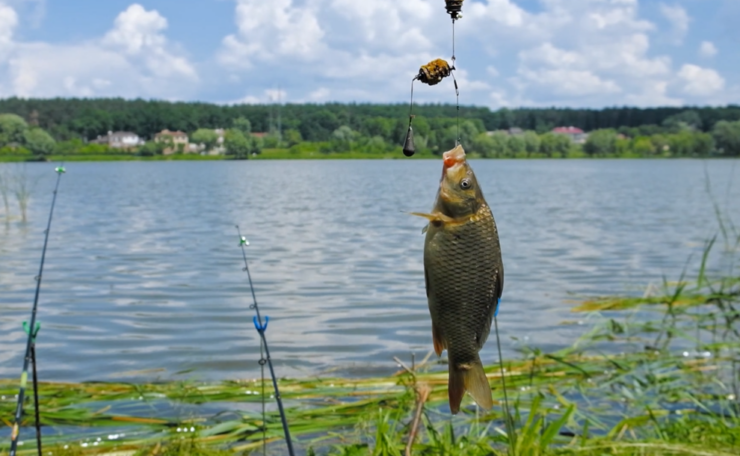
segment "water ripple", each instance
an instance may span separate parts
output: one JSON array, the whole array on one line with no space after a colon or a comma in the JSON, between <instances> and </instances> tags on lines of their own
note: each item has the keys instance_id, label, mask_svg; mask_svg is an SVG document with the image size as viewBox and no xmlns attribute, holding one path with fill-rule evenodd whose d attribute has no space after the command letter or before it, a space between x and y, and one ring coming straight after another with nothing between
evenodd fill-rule
<instances>
[{"instance_id":1,"label":"water ripple","mask_svg":"<svg viewBox=\"0 0 740 456\"><path fill-rule=\"evenodd\" d=\"M268 335L280 375L305 375L332 367L363 375L383 374L394 368L392 357L424 356L431 348L431 331L424 289L422 258L424 221L406 214L410 211L428 211L434 201L440 165L437 161L293 161L281 162L71 163L63 180L50 241L39 312L43 325L38 348L41 379L60 381L171 378L179 371L194 369L189 375L204 379L255 377L259 371L258 337L252 326L251 299L234 226L238 223L251 243L248 252L260 306L271 318ZM518 347L512 336L547 349L570 344L580 328L558 325L570 317L568 303L575 295L622 293L680 274L690 255L699 256L705 240L717 231L710 201L704 189L704 162L688 160L552 161L477 161L473 165L499 225L506 271L506 284L500 320L505 353L511 355ZM26 224L0 221L0 377L18 376L25 339L20 322L28 318L54 175L49 164L32 164L27 170L40 178ZM722 189L722 205L733 215L740 209L740 192L737 185L724 192L733 177L725 160L706 164L713 186ZM495 348L490 340L481 355L486 363L495 361Z\"/></svg>"}]
</instances>

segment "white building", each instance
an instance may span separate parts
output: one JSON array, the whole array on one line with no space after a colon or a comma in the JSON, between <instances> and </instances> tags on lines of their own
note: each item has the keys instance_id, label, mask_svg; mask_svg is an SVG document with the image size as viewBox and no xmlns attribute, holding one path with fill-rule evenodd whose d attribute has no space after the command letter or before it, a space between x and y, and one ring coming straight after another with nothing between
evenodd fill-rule
<instances>
[{"instance_id":1,"label":"white building","mask_svg":"<svg viewBox=\"0 0 740 456\"><path fill-rule=\"evenodd\" d=\"M143 145L145 142L136 134L132 132L113 132L109 131L107 136L99 136L91 142L101 144L105 144L112 148L120 148L125 149L137 147Z\"/></svg>"}]
</instances>

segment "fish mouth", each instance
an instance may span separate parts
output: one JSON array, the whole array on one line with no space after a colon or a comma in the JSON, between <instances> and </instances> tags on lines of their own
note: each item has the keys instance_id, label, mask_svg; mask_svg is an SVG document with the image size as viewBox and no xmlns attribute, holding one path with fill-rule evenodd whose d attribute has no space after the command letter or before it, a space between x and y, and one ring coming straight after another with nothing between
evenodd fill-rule
<instances>
[{"instance_id":1,"label":"fish mouth","mask_svg":"<svg viewBox=\"0 0 740 456\"><path fill-rule=\"evenodd\" d=\"M465 162L466 155L462 147L463 146L458 145L453 149L444 153L443 155L444 169L445 171L457 165Z\"/></svg>"}]
</instances>

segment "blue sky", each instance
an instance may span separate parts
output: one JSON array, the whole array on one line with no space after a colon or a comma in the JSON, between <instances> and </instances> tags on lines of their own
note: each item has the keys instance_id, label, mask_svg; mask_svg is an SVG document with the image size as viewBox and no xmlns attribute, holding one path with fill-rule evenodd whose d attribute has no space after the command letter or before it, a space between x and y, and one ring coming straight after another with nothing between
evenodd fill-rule
<instances>
[{"instance_id":1,"label":"blue sky","mask_svg":"<svg viewBox=\"0 0 740 456\"><path fill-rule=\"evenodd\" d=\"M451 57L450 21L442 0L139 0L0 0L0 97L114 96L228 103L263 103L275 98L279 87L284 102L356 101L361 102L406 102L410 80L420 65L436 57ZM600 107L620 105L721 105L740 101L740 0L465 0L463 18L457 25L457 63L462 103L493 107L544 106ZM418 101L455 102L451 80L434 87L417 87Z\"/></svg>"}]
</instances>

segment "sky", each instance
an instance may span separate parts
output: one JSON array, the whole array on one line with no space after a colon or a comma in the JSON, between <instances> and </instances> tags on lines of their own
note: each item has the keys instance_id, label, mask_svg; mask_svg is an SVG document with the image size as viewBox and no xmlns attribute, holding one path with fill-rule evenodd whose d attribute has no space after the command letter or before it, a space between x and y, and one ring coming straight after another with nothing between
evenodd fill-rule
<instances>
[{"instance_id":1,"label":"sky","mask_svg":"<svg viewBox=\"0 0 740 456\"><path fill-rule=\"evenodd\" d=\"M0 0L0 97L114 97L231 103L308 102L340 102L407 103L410 83L419 66L439 57L449 61L452 54L452 25L441 0L127 0ZM740 0L464 0L463 18L456 23L456 69L462 104L492 107L570 107L724 105L740 101ZM415 85L415 99L420 102L455 103L453 83L448 79L434 87Z\"/></svg>"}]
</instances>

